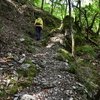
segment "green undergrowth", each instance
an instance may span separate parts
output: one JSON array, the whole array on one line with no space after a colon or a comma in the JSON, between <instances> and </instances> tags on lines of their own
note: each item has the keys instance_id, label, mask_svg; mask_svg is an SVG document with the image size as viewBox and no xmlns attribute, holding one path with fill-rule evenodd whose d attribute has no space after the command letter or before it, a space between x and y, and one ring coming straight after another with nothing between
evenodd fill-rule
<instances>
[{"instance_id":1,"label":"green undergrowth","mask_svg":"<svg viewBox=\"0 0 100 100\"><path fill-rule=\"evenodd\" d=\"M70 69L60 68L59 71L67 71L75 75L76 80L82 83L87 89L89 93L93 93L97 90L99 85L100 85L100 82L97 80L99 80L99 76L97 68L97 66L95 66L96 62L95 60L96 54L95 49L97 49L100 47L93 47L89 45L84 45L82 46L78 46L76 49L75 57L74 59L71 55L70 57L69 51L68 53L67 50L63 49L59 49L58 52L59 52L63 55L61 56L54 56L54 58L58 60L63 61L65 60L66 62L66 58L68 60L70 65L69 68ZM64 56L64 60L62 59Z\"/></svg>"},{"instance_id":2,"label":"green undergrowth","mask_svg":"<svg viewBox=\"0 0 100 100\"><path fill-rule=\"evenodd\" d=\"M33 41L31 38L27 37L25 37L25 40L23 42L24 45L29 46L27 45L32 45Z\"/></svg>"},{"instance_id":3,"label":"green undergrowth","mask_svg":"<svg viewBox=\"0 0 100 100\"><path fill-rule=\"evenodd\" d=\"M18 76L10 76L9 75L8 80L10 80L9 85L8 83L8 87L0 88L0 91L3 91L0 93L0 97L1 97L5 98L14 96L14 94L15 94L19 91L21 91L25 89L27 88L25 87L30 87L32 84L32 82L34 78L40 71L38 68L37 70L37 68L30 60L26 60L25 62L24 60L24 64L30 64L30 67L28 68L23 69L19 69L17 70Z\"/></svg>"},{"instance_id":4,"label":"green undergrowth","mask_svg":"<svg viewBox=\"0 0 100 100\"><path fill-rule=\"evenodd\" d=\"M62 57L66 57L64 58L70 61L73 60L73 59L68 52L69 51L67 51L64 49L59 49L58 52L59 52L64 56Z\"/></svg>"},{"instance_id":5,"label":"green undergrowth","mask_svg":"<svg viewBox=\"0 0 100 100\"><path fill-rule=\"evenodd\" d=\"M49 42L49 38L45 38L47 39L42 40L42 46L47 46Z\"/></svg>"},{"instance_id":6,"label":"green undergrowth","mask_svg":"<svg viewBox=\"0 0 100 100\"><path fill-rule=\"evenodd\" d=\"M0 30L3 26L0 22Z\"/></svg>"},{"instance_id":7,"label":"green undergrowth","mask_svg":"<svg viewBox=\"0 0 100 100\"><path fill-rule=\"evenodd\" d=\"M91 59L94 59L95 55L95 50L94 52L95 48L94 47L87 45L83 46L80 46L76 48L76 55L78 56L89 55Z\"/></svg>"},{"instance_id":8,"label":"green undergrowth","mask_svg":"<svg viewBox=\"0 0 100 100\"><path fill-rule=\"evenodd\" d=\"M100 47L96 47L88 45L84 45L84 46L77 47L76 51L76 55L80 58L76 60L76 62L78 66L77 69L78 67L78 73L76 74L78 74L76 79L77 79L83 83L85 85L89 92L94 92L98 87L98 85L100 85L99 81L97 80L99 80L99 76L97 66L95 65L96 63L96 58L95 60L96 54L95 50L99 48Z\"/></svg>"},{"instance_id":9,"label":"green undergrowth","mask_svg":"<svg viewBox=\"0 0 100 100\"><path fill-rule=\"evenodd\" d=\"M90 65L92 64L87 61L82 60L84 61L78 61L78 58L76 61L70 62L70 68L68 70L64 70L67 71L75 75L75 79L81 83L87 88L88 92L89 94L90 92L90 94L95 92L98 88L99 84L99 80L98 82L99 78L99 75L97 69L96 71L96 66L92 65Z\"/></svg>"},{"instance_id":10,"label":"green undergrowth","mask_svg":"<svg viewBox=\"0 0 100 100\"><path fill-rule=\"evenodd\" d=\"M56 55L58 56L54 56L53 58L60 61L64 61L64 58L60 55Z\"/></svg>"}]
</instances>

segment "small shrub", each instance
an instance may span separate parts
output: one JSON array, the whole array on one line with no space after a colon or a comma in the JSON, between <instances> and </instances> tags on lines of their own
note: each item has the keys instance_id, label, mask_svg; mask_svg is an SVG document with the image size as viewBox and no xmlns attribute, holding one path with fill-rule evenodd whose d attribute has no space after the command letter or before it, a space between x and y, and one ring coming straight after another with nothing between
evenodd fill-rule
<instances>
[{"instance_id":1,"label":"small shrub","mask_svg":"<svg viewBox=\"0 0 100 100\"><path fill-rule=\"evenodd\" d=\"M35 49L33 47L29 45L27 49L28 52L33 53L34 50L35 52Z\"/></svg>"},{"instance_id":2,"label":"small shrub","mask_svg":"<svg viewBox=\"0 0 100 100\"><path fill-rule=\"evenodd\" d=\"M75 42L76 46L79 45L83 45L85 42L85 37L81 34L76 34L74 35L75 39Z\"/></svg>"},{"instance_id":3,"label":"small shrub","mask_svg":"<svg viewBox=\"0 0 100 100\"><path fill-rule=\"evenodd\" d=\"M42 45L45 46L47 46L48 42L48 40L46 39L42 41Z\"/></svg>"},{"instance_id":4,"label":"small shrub","mask_svg":"<svg viewBox=\"0 0 100 100\"><path fill-rule=\"evenodd\" d=\"M87 91L93 91L93 88L89 82L84 83L85 87L89 90Z\"/></svg>"},{"instance_id":5,"label":"small shrub","mask_svg":"<svg viewBox=\"0 0 100 100\"><path fill-rule=\"evenodd\" d=\"M19 74L19 78L22 77L26 80L23 82L18 82L18 87L21 87L22 89L30 86L33 79L40 71L40 70L36 68L36 67L30 60L27 60L23 62L31 65L28 69L21 69L16 72Z\"/></svg>"},{"instance_id":6,"label":"small shrub","mask_svg":"<svg viewBox=\"0 0 100 100\"><path fill-rule=\"evenodd\" d=\"M94 48L93 47L87 46L79 46L81 47L77 47L76 51L76 55L81 56L86 55L86 54L90 55L90 56L93 60L95 55Z\"/></svg>"},{"instance_id":7,"label":"small shrub","mask_svg":"<svg viewBox=\"0 0 100 100\"><path fill-rule=\"evenodd\" d=\"M69 70L68 71L73 74L76 74L77 72L77 68L74 66L70 66Z\"/></svg>"},{"instance_id":8,"label":"small shrub","mask_svg":"<svg viewBox=\"0 0 100 100\"><path fill-rule=\"evenodd\" d=\"M0 97L7 98L7 93L4 91L7 89L3 88L0 88ZM2 92L1 93L1 91L2 91Z\"/></svg>"},{"instance_id":9,"label":"small shrub","mask_svg":"<svg viewBox=\"0 0 100 100\"><path fill-rule=\"evenodd\" d=\"M60 55L58 56L54 56L53 58L60 61L64 61L63 57Z\"/></svg>"},{"instance_id":10,"label":"small shrub","mask_svg":"<svg viewBox=\"0 0 100 100\"><path fill-rule=\"evenodd\" d=\"M1 25L0 23L0 30L3 26L2 23Z\"/></svg>"},{"instance_id":11,"label":"small shrub","mask_svg":"<svg viewBox=\"0 0 100 100\"><path fill-rule=\"evenodd\" d=\"M12 96L16 93L18 92L18 84L17 83L13 83L13 86L12 87L8 87L9 92L10 91L9 95L10 93L10 96Z\"/></svg>"},{"instance_id":12,"label":"small shrub","mask_svg":"<svg viewBox=\"0 0 100 100\"><path fill-rule=\"evenodd\" d=\"M23 44L27 46L32 44L32 39L27 37L26 37L24 41L23 40Z\"/></svg>"}]
</instances>

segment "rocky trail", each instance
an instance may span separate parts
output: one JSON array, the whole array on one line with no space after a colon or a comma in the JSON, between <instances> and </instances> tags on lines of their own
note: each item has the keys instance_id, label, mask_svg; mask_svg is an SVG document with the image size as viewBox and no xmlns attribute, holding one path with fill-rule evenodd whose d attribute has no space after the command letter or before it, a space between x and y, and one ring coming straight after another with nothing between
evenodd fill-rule
<instances>
[{"instance_id":1,"label":"rocky trail","mask_svg":"<svg viewBox=\"0 0 100 100\"><path fill-rule=\"evenodd\" d=\"M6 87L5 92L5 94L9 94L9 88L7 87L13 87L13 84L9 82L13 79L17 82L25 81L23 81L23 76L19 78L18 77L17 69L24 69L25 67L26 66L28 68L26 65L22 64L25 59L29 59L40 71L36 76L31 79L31 85L29 86L27 86L23 89L19 89L18 87L18 92L14 94L14 96L10 98L9 95L7 99L8 100L46 100L85 100L84 97L85 96L86 98L87 94L84 86L76 81L75 82L74 74L72 74L67 71L70 67L68 60L64 61L61 61L54 58L56 56L62 55L58 52L58 48L60 48L60 43L59 45L58 41L54 42L50 41L50 42L47 46L43 47L40 47L36 46L38 52L30 53L25 52L27 51L23 51L24 53L24 57L26 54L26 58L21 62L20 63L17 61L5 58L6 59L0 59L2 61L0 71L1 77L0 75L1 86L2 90L5 86ZM39 41L33 40L35 44L40 45L42 45L42 40ZM53 37L54 39L59 40L57 37ZM84 94L83 98L82 95L82 94ZM18 56L16 59L20 56L16 55ZM19 49L17 48L16 48L17 50ZM10 76L11 80L9 78ZM4 63L3 60L5 61ZM31 72L26 72L29 73ZM17 75L17 80L16 78ZM0 99L2 100L2 98ZM4 100L6 100L5 98ZM15 51L15 48L14 49ZM2 91L1 92L2 94ZM26 99L27 98L29 99Z\"/></svg>"},{"instance_id":2,"label":"rocky trail","mask_svg":"<svg viewBox=\"0 0 100 100\"><path fill-rule=\"evenodd\" d=\"M52 47L48 48L48 46L40 48L39 47L39 52L35 54L33 54L31 58L30 58L37 67L38 68L41 70L39 74L32 80L32 86L23 91L16 94L14 100L15 100L19 97L24 99L27 100L31 100L31 99L25 99L25 94L29 94L29 97L30 98L33 100L84 100L84 96L86 96L86 94L85 93L83 97L80 95L81 89L85 89L85 87L81 84L75 81L74 76L75 75L71 74L67 71L62 71L59 69L69 69L69 64L67 60L65 62L54 59L54 56L56 56L60 54L57 51L57 47L58 49L59 45L58 43L54 43ZM40 43L40 41L37 42ZM32 97L30 97L31 94ZM85 90L84 92L86 92ZM27 95L26 97L28 97Z\"/></svg>"}]
</instances>

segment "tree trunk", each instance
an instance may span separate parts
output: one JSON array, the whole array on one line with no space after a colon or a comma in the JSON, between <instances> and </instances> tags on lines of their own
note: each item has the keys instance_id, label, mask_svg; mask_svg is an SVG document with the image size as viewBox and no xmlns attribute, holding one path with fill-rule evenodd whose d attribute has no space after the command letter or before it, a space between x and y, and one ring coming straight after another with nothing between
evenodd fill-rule
<instances>
[{"instance_id":1,"label":"tree trunk","mask_svg":"<svg viewBox=\"0 0 100 100\"><path fill-rule=\"evenodd\" d=\"M44 4L44 0L42 0L41 7L42 11L43 10Z\"/></svg>"},{"instance_id":2,"label":"tree trunk","mask_svg":"<svg viewBox=\"0 0 100 100\"><path fill-rule=\"evenodd\" d=\"M52 3L51 7L52 5L51 10L51 14L53 14L54 2L54 0L52 0Z\"/></svg>"},{"instance_id":3,"label":"tree trunk","mask_svg":"<svg viewBox=\"0 0 100 100\"><path fill-rule=\"evenodd\" d=\"M94 24L96 18L98 14L97 12L93 17L93 19L91 25L89 27L90 31L91 30Z\"/></svg>"},{"instance_id":4,"label":"tree trunk","mask_svg":"<svg viewBox=\"0 0 100 100\"><path fill-rule=\"evenodd\" d=\"M82 26L81 23L82 25L81 20L81 10L80 12L81 8L81 0L79 0L79 20L80 26Z\"/></svg>"},{"instance_id":5,"label":"tree trunk","mask_svg":"<svg viewBox=\"0 0 100 100\"><path fill-rule=\"evenodd\" d=\"M72 24L71 11L71 0L68 0L69 7L69 11L70 21L70 32L72 40L72 56L74 56L74 35L72 31Z\"/></svg>"},{"instance_id":6,"label":"tree trunk","mask_svg":"<svg viewBox=\"0 0 100 100\"><path fill-rule=\"evenodd\" d=\"M66 1L66 5L65 14L64 18L67 14L67 4L68 2L69 1L65 0Z\"/></svg>"},{"instance_id":7,"label":"tree trunk","mask_svg":"<svg viewBox=\"0 0 100 100\"><path fill-rule=\"evenodd\" d=\"M99 21L99 27L96 33L97 35L98 37L100 33L100 19ZM99 0L98 7L100 10L100 0ZM99 11L99 15L100 17L100 13Z\"/></svg>"}]
</instances>

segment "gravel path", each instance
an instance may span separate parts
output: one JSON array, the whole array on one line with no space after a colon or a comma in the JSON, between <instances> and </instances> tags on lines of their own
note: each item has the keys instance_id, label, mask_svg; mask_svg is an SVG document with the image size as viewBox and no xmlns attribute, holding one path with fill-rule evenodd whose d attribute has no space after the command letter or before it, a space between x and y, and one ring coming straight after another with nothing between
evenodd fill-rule
<instances>
[{"instance_id":1,"label":"gravel path","mask_svg":"<svg viewBox=\"0 0 100 100\"><path fill-rule=\"evenodd\" d=\"M31 96L35 98L33 100L86 100L82 97L82 93L80 93L80 90L84 88L84 86L79 83L75 81L74 77L75 76L67 71L60 71L59 69L63 68L67 70L69 67L69 66L68 62L61 61L54 59L54 56L60 55L57 51L56 47L57 49L59 46L58 44L54 44L51 48L47 48L45 47L44 49L44 47L39 50L41 52L34 54L33 53L33 58L30 59L36 64L37 68L41 69L41 72L35 77L33 83L32 81L33 85L34 86L32 86L26 90L21 92L21 93L18 94L24 94L22 95L26 94L33 95ZM30 100L32 99L24 99L26 100Z\"/></svg>"}]
</instances>

